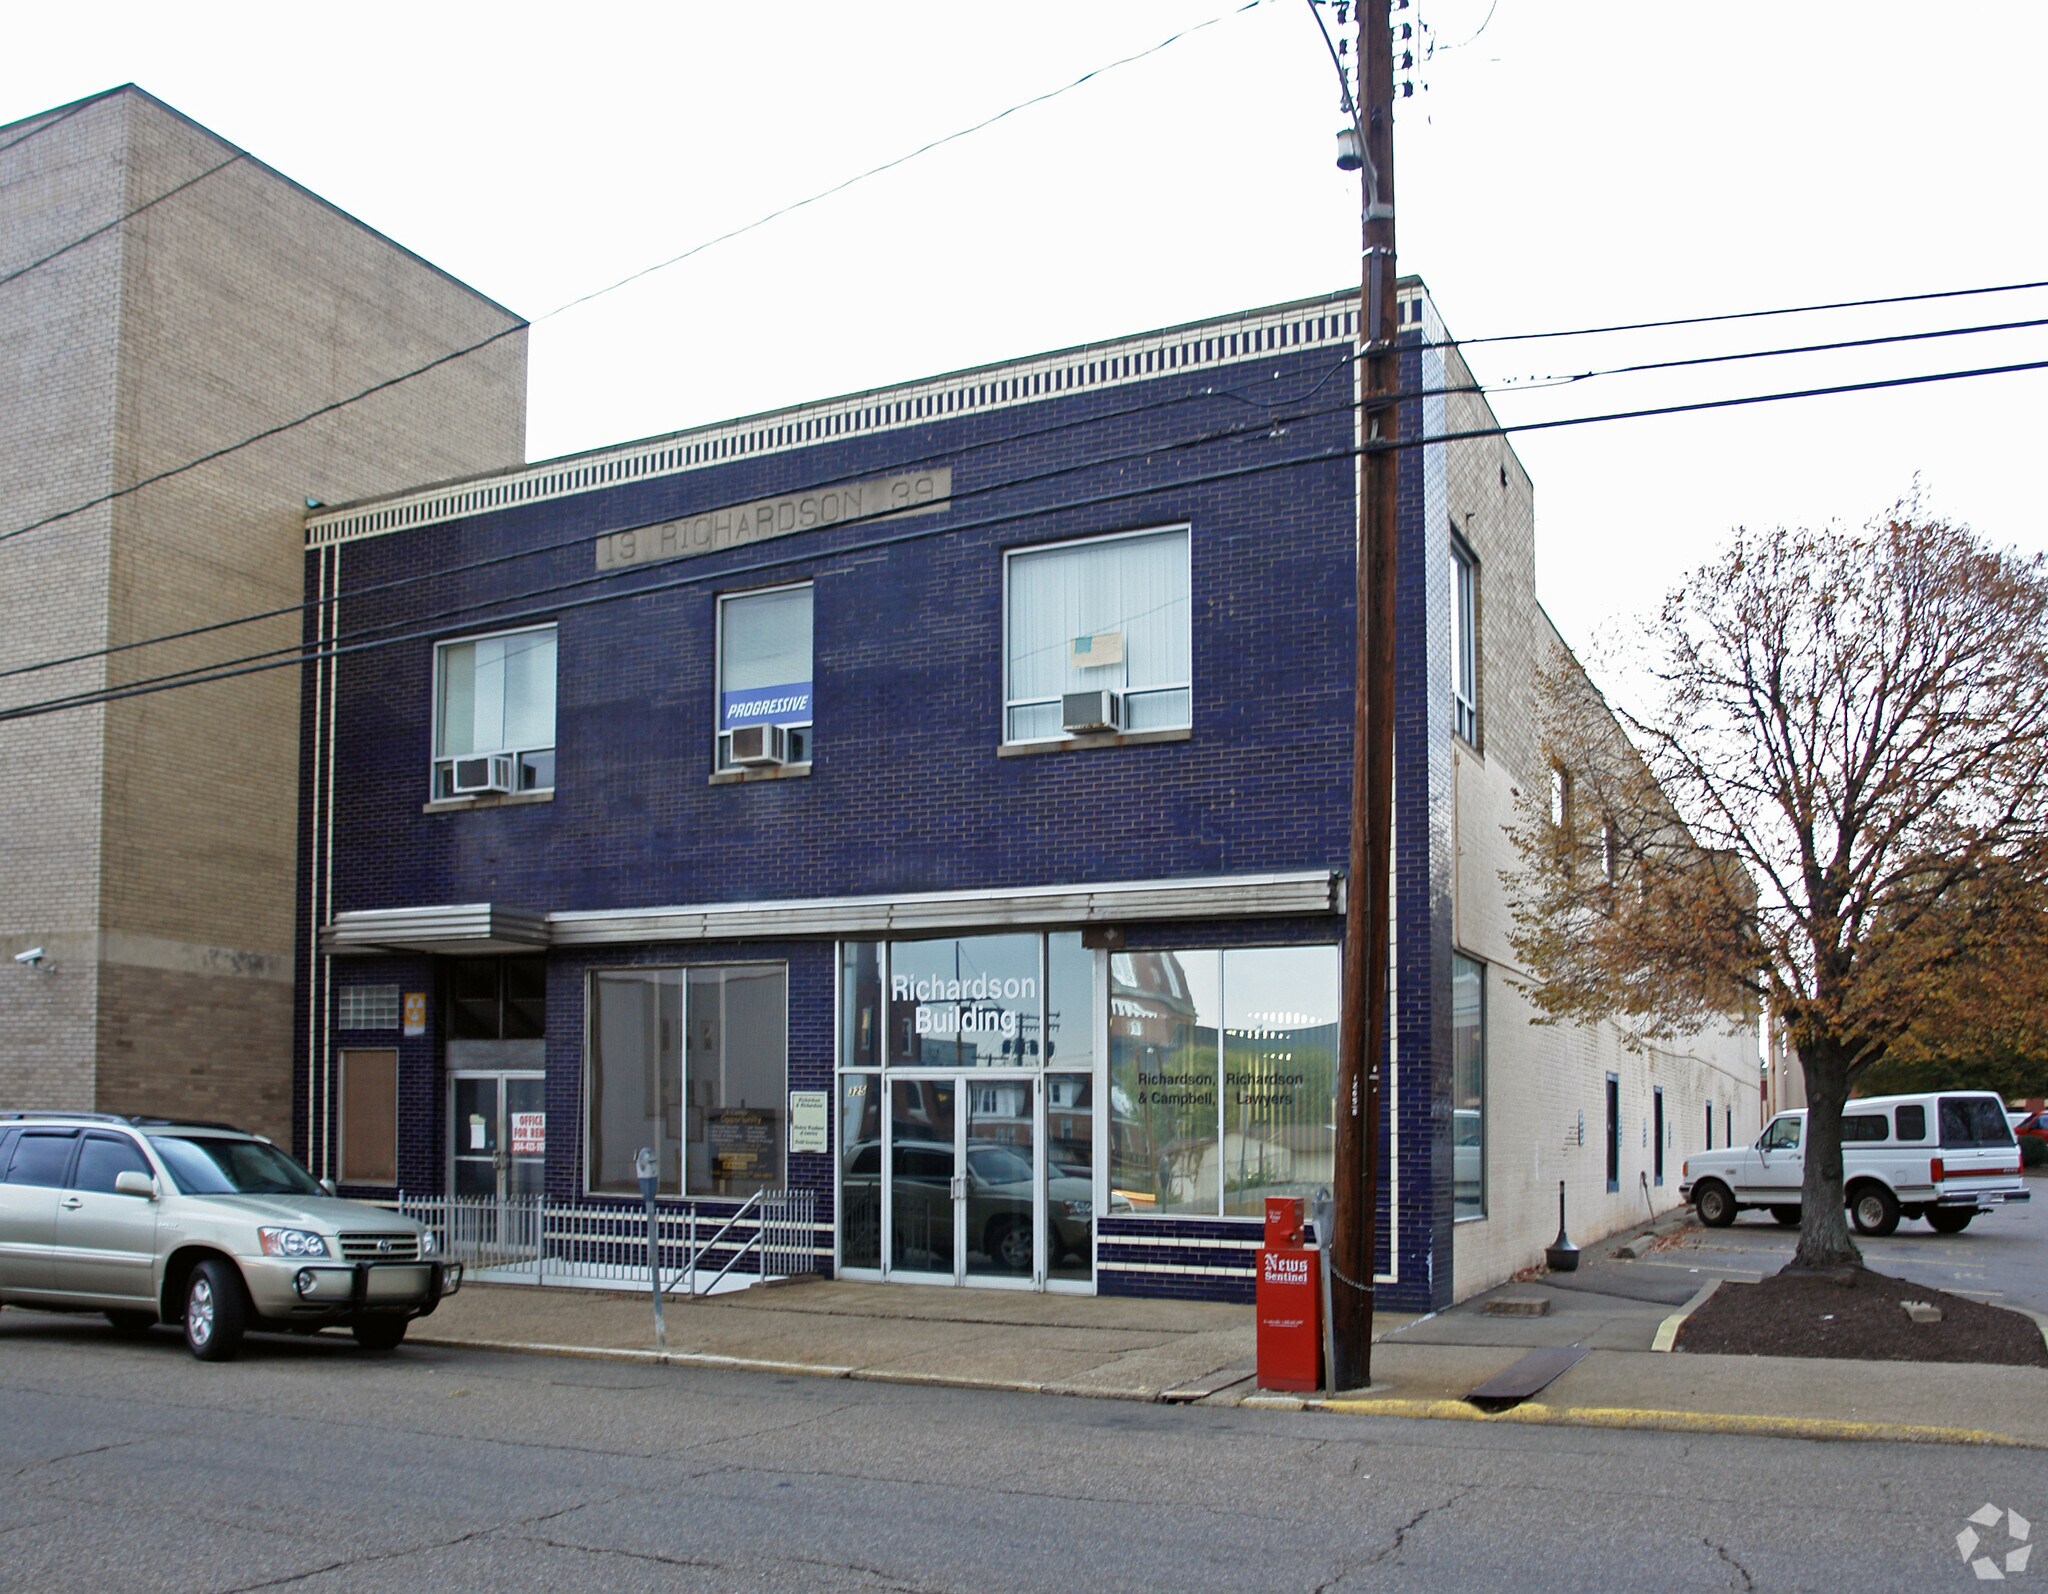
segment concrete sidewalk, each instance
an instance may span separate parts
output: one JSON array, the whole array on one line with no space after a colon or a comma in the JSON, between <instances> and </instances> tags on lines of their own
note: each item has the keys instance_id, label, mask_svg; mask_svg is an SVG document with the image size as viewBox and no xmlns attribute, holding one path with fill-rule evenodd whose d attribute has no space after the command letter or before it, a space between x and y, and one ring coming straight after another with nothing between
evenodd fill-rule
<instances>
[{"instance_id":1,"label":"concrete sidewalk","mask_svg":"<svg viewBox=\"0 0 2048 1594\"><path fill-rule=\"evenodd\" d=\"M2048 1372L2032 1368L1664 1354L1651 1348L1661 1327L1717 1274L1620 1235L1591 1248L1580 1272L1498 1288L1439 1315L1376 1318L1371 1389L1333 1400L1258 1392L1252 1309L1203 1303L822 1281L666 1302L667 1348L657 1347L647 1296L526 1286L470 1285L415 1328L410 1342L858 1379L1166 1402L1227 1404L1413 1418L1545 1423L1833 1438L1883 1438L2048 1448ZM1589 1353L1533 1398L1500 1415L1484 1415L1462 1397L1535 1347L1586 1346ZM1627 1244L1637 1257L1613 1258Z\"/></svg>"}]
</instances>

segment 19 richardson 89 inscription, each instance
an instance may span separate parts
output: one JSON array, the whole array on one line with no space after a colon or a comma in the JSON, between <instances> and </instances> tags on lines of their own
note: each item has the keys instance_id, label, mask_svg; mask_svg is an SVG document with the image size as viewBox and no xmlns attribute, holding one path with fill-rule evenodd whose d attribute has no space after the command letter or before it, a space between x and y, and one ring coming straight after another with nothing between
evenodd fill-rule
<instances>
[{"instance_id":1,"label":"19 richardson 89 inscription","mask_svg":"<svg viewBox=\"0 0 2048 1594\"><path fill-rule=\"evenodd\" d=\"M951 467L938 467L931 470L891 476L725 507L670 521L604 535L596 540L596 566L600 571L715 552L797 532L869 517L928 512L945 507L950 495Z\"/></svg>"}]
</instances>

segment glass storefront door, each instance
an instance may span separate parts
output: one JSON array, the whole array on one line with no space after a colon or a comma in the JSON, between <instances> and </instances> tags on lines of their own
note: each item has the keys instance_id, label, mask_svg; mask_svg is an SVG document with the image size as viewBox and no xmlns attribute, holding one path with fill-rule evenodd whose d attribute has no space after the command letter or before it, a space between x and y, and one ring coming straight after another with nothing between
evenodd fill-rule
<instances>
[{"instance_id":1,"label":"glass storefront door","mask_svg":"<svg viewBox=\"0 0 2048 1594\"><path fill-rule=\"evenodd\" d=\"M449 1188L453 1195L496 1199L539 1194L543 1191L547 1129L543 1074L526 1072L462 1072L451 1079L451 1168Z\"/></svg>"},{"instance_id":2,"label":"glass storefront door","mask_svg":"<svg viewBox=\"0 0 2048 1594\"><path fill-rule=\"evenodd\" d=\"M1035 1196L1043 1188L1041 1087L1037 1076L978 1073L887 1077L886 1087L872 1075L842 1079L842 1265L851 1268L878 1268L887 1277L915 1282L1034 1287L1044 1279L1047 1204ZM887 1115L867 1105L886 1089Z\"/></svg>"},{"instance_id":3,"label":"glass storefront door","mask_svg":"<svg viewBox=\"0 0 2048 1594\"><path fill-rule=\"evenodd\" d=\"M1074 931L841 944L838 1065L838 1266L851 1273L906 1281L1093 1292L1099 1146L1100 958Z\"/></svg>"},{"instance_id":4,"label":"glass storefront door","mask_svg":"<svg viewBox=\"0 0 2048 1594\"><path fill-rule=\"evenodd\" d=\"M978 1283L1036 1283L1041 1276L1038 1227L1043 1204L1033 1199L1039 1180L1037 1165L1037 1078L1029 1076L994 1077L978 1074L962 1079L961 1090L968 1098L961 1172L962 1181L964 1276Z\"/></svg>"},{"instance_id":5,"label":"glass storefront door","mask_svg":"<svg viewBox=\"0 0 2048 1594\"><path fill-rule=\"evenodd\" d=\"M957 1207L959 1146L958 1082L956 1077L892 1078L888 1085L890 1113L884 1131L884 1163L890 1172L884 1192L882 1221L889 1238L887 1273L924 1276L931 1282L954 1282L959 1272Z\"/></svg>"}]
</instances>

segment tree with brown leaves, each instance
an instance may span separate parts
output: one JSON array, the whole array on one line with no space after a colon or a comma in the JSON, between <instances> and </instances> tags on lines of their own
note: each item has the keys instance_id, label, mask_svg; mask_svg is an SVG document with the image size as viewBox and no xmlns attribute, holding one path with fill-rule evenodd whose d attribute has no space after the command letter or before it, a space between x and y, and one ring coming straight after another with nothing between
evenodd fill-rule
<instances>
[{"instance_id":1,"label":"tree with brown leaves","mask_svg":"<svg viewBox=\"0 0 2048 1594\"><path fill-rule=\"evenodd\" d=\"M1529 992L1547 1019L1614 1019L1637 1043L1737 1022L1765 1002L1802 1061L1809 1108L1798 1267L1860 1262L1844 1213L1839 1114L1857 1080L1906 1036L1938 1028L1959 1043L2023 1026L2026 983L2007 976L2014 947L2036 943L2048 882L2048 564L1987 546L1969 531L1901 505L1860 531L1738 531L1728 548L1672 592L1632 658L1648 707L1610 710L1572 659L1560 658L1539 686L1553 791L1530 803L1513 833L1523 864L1508 880L1519 926L1513 942L1537 981Z\"/></svg>"}]
</instances>

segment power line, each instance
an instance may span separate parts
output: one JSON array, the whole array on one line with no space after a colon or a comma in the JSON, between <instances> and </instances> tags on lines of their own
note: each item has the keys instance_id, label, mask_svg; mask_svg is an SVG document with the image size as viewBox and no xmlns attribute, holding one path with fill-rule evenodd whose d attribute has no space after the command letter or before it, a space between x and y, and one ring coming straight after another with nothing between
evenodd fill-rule
<instances>
[{"instance_id":1,"label":"power line","mask_svg":"<svg viewBox=\"0 0 2048 1594\"><path fill-rule=\"evenodd\" d=\"M0 542L21 536L180 475L340 409L482 349L525 329L528 323L520 321L467 346L438 357L404 373L380 381L342 399L329 402L292 419L261 430L237 441L98 496L0 534Z\"/></svg>"},{"instance_id":2,"label":"power line","mask_svg":"<svg viewBox=\"0 0 2048 1594\"><path fill-rule=\"evenodd\" d=\"M441 639L446 624L439 623L397 635L294 650L287 656L254 660L196 673L0 710L0 722L110 702L312 663L416 641ZM845 553L860 554L932 537L1118 503L1304 465L1338 463L1354 458L1361 450L1349 445L1285 460L1223 470L1178 480L1012 511L960 525L915 528L852 546ZM694 572L664 580L579 597L495 618L492 623L507 626L542 622L568 612L814 561L827 556L811 550ZM524 593L479 606L528 600ZM585 578L554 591L590 583Z\"/></svg>"},{"instance_id":3,"label":"power line","mask_svg":"<svg viewBox=\"0 0 2048 1594\"><path fill-rule=\"evenodd\" d=\"M936 454L924 452L875 465L857 473L815 480L798 491L816 491L875 475L934 463L1212 398L1227 398L1270 413L1285 404L1303 404L1357 360L1355 350L1341 357L1307 390L1284 400L1262 400L1235 389L1210 387L966 443ZM1547 381L1549 386L1568 385L1591 378L1708 364L1834 351L2048 325L2046 318L1651 362L1595 370ZM313 599L162 635L0 670L0 678L64 666L318 609L323 600ZM501 553L360 588L348 595L356 599L561 551L585 541L579 538ZM1472 394L1490 397L1517 391L1537 391L1537 386L1460 384L1447 387L1406 390L1394 395L1398 400ZM1114 462L1125 456L1109 456L973 491L980 494ZM1346 405L1270 417L1271 424L1283 427L1354 407ZM1249 434L1242 429L1202 434L1196 443ZM1161 450L1190 446L1184 441L1151 446Z\"/></svg>"},{"instance_id":4,"label":"power line","mask_svg":"<svg viewBox=\"0 0 2048 1594\"><path fill-rule=\"evenodd\" d=\"M103 96L95 96L75 103L51 116L46 120L0 145L0 154L46 132L100 100Z\"/></svg>"},{"instance_id":5,"label":"power line","mask_svg":"<svg viewBox=\"0 0 2048 1594\"><path fill-rule=\"evenodd\" d=\"M959 444L935 454L928 449L869 466L859 471L811 480L794 491L815 491L1016 444L1214 398L1226 399L1269 412L1286 404L1304 403L1355 362L1355 354L1342 354L1307 391L1284 399L1260 399L1236 388L1207 387ZM0 679L80 663L307 612L341 600L337 598L307 600L163 634L0 670ZM356 599L557 552L580 545L588 539L581 537L497 554L357 588L348 597ZM1296 415L1279 418L1279 425L1309 417ZM1479 391L1472 387L1449 391Z\"/></svg>"},{"instance_id":6,"label":"power line","mask_svg":"<svg viewBox=\"0 0 2048 1594\"><path fill-rule=\"evenodd\" d=\"M1814 354L1989 333L2048 327L2048 318L2031 319L1885 335L1801 345L1637 363L1557 376L1523 378L1482 385L1489 396L1569 385L1596 378L1769 358Z\"/></svg>"},{"instance_id":7,"label":"power line","mask_svg":"<svg viewBox=\"0 0 2048 1594\"><path fill-rule=\"evenodd\" d=\"M652 273L764 225L782 215L817 202L881 172L897 167L931 150L966 137L1020 111L1066 93L1115 68L1140 60L1200 31L1255 8L1265 0L1248 0L1230 11L1180 31L1146 49L1098 67L1067 84L1008 107L978 123L935 140L903 156L848 179L602 288L557 306L535 319L503 330L336 401L118 489L1 533L1 542L51 525L224 457L354 403L483 348L527 326L543 322Z\"/></svg>"},{"instance_id":8,"label":"power line","mask_svg":"<svg viewBox=\"0 0 2048 1594\"><path fill-rule=\"evenodd\" d=\"M746 234L795 211L827 199L856 184L900 166L923 155L985 129L1017 113L1059 97L1116 68L1139 61L1190 36L1257 7L1265 0L1248 0L1232 10L1172 34L1155 45L1097 67L1066 84L1018 102L971 125L938 138L800 200L794 201L740 226L698 244L674 256L634 272L602 288L570 300L537 318L536 324L690 258L713 247Z\"/></svg>"},{"instance_id":9,"label":"power line","mask_svg":"<svg viewBox=\"0 0 2048 1594\"><path fill-rule=\"evenodd\" d=\"M523 322L345 397L144 479L0 533L0 542L32 532L206 464L354 403L487 346L525 328ZM1423 343L1420 347L1432 349L1472 347L1483 343L1538 340L1802 314L1848 308L1873 307L2048 288L2048 280L2035 281L1728 313L1644 322Z\"/></svg>"},{"instance_id":10,"label":"power line","mask_svg":"<svg viewBox=\"0 0 2048 1594\"><path fill-rule=\"evenodd\" d=\"M4 286L51 262L74 249L118 227L231 165L248 158L245 153L238 151L228 158L104 224L74 239L55 250L0 277L0 286Z\"/></svg>"},{"instance_id":11,"label":"power line","mask_svg":"<svg viewBox=\"0 0 2048 1594\"><path fill-rule=\"evenodd\" d=\"M1145 458L1187 451L1215 443L1269 439L1284 435L1284 423L1278 430L1262 425L1240 425L1169 441L1149 441L1125 451L1055 466L954 493L949 504L987 497ZM323 600L309 600L295 607L298 612L340 603L345 596L351 603L398 586L472 573L483 567L591 546L591 536L583 533L563 541L361 588ZM628 569L610 569L438 610L434 616L441 622L629 577ZM296 654L296 647L279 647L122 684L126 686L162 685L216 670ZM831 529L854 528L897 516L893 507L835 522ZM944 529L957 531L1032 517L1047 511L1027 510ZM1286 423L1350 413L1356 406L1346 403L1286 417ZM415 621L403 619L349 633L355 639ZM92 688L64 701L86 702L106 688ZM886 467L877 467L840 482L870 477ZM23 673L43 667L31 665L7 673ZM274 611L272 618L295 612L291 608ZM812 551L796 558L824 557Z\"/></svg>"},{"instance_id":12,"label":"power line","mask_svg":"<svg viewBox=\"0 0 2048 1594\"><path fill-rule=\"evenodd\" d=\"M1014 511L967 523L915 528L843 549L789 553L581 597L496 617L493 623L508 626L557 618L560 614L816 561L837 553L860 554L944 535L1115 504L1307 466L1345 462L1372 452L1393 452L1516 433L1952 381L2048 369L2048 359L1997 366L1711 400L1465 430L1345 446ZM435 623L397 635L292 650L288 656L264 657L173 677L0 710L1 723L317 662L410 642L439 639L445 630L445 613L426 617ZM486 601L476 608L528 601L532 593ZM566 590L589 583L588 578L547 590Z\"/></svg>"},{"instance_id":13,"label":"power line","mask_svg":"<svg viewBox=\"0 0 2048 1594\"><path fill-rule=\"evenodd\" d=\"M2048 288L2048 279L2005 284L1836 301L1803 305L1547 331L1504 334L1472 338L1448 339L1424 346L1435 348L1460 348L1493 343L1558 339L1756 319L1923 302Z\"/></svg>"},{"instance_id":14,"label":"power line","mask_svg":"<svg viewBox=\"0 0 2048 1594\"><path fill-rule=\"evenodd\" d=\"M1624 420L1646 418L1809 398L1833 396L2043 370L2048 370L2048 359L1993 366L1716 399L1703 400L1547 420L1498 425L1364 446L1361 452L1402 451L1413 447Z\"/></svg>"},{"instance_id":15,"label":"power line","mask_svg":"<svg viewBox=\"0 0 2048 1594\"><path fill-rule=\"evenodd\" d=\"M1455 44L1434 46L1431 53L1444 53L1467 47L1478 40L1487 30L1494 18L1500 0L1493 0L1485 17L1475 31L1465 39Z\"/></svg>"}]
</instances>

